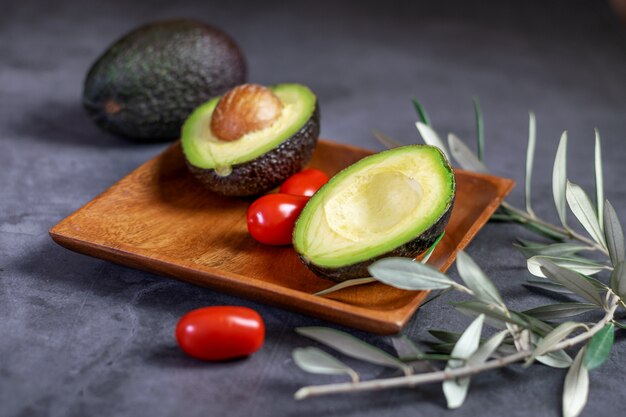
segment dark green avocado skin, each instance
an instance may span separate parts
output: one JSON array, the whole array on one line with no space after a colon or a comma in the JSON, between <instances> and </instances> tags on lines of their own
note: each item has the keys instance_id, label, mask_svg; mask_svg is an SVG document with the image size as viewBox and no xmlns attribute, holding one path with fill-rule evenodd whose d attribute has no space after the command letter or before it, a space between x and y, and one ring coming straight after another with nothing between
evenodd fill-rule
<instances>
[{"instance_id":1,"label":"dark green avocado skin","mask_svg":"<svg viewBox=\"0 0 626 417\"><path fill-rule=\"evenodd\" d=\"M158 142L176 139L180 136L181 125L194 108L214 97L246 81L246 66L243 55L234 41L224 32L200 22L189 20L168 20L145 25L124 36L107 49L91 67L84 82L83 105L94 121L105 130L141 142Z\"/></svg>"},{"instance_id":2,"label":"dark green avocado skin","mask_svg":"<svg viewBox=\"0 0 626 417\"><path fill-rule=\"evenodd\" d=\"M451 215L454 203L454 198L453 196L447 209L433 225L416 238L404 244L389 252L365 261L337 268L328 268L313 264L307 260L304 256L300 255L300 258L308 268L318 275L336 282L342 282L350 279L366 277L370 276L368 269L369 265L380 259L390 257L405 257L414 258L431 247L437 238L444 230L448 222Z\"/></svg>"},{"instance_id":3,"label":"dark green avocado skin","mask_svg":"<svg viewBox=\"0 0 626 417\"><path fill-rule=\"evenodd\" d=\"M310 160L318 140L320 129L320 117L319 106L317 106L309 119L299 131L286 141L282 142L279 146L251 161L233 166L232 171L228 176L220 176L212 169L199 168L187 162L189 169L200 182L210 190L225 196L251 196L264 193L278 186L290 176L300 171Z\"/></svg>"}]
</instances>

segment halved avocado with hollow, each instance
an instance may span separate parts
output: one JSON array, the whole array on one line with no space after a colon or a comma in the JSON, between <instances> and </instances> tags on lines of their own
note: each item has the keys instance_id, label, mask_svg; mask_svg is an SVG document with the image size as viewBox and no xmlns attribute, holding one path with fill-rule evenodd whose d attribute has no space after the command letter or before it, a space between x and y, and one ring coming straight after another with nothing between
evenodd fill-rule
<instances>
[{"instance_id":1,"label":"halved avocado with hollow","mask_svg":"<svg viewBox=\"0 0 626 417\"><path fill-rule=\"evenodd\" d=\"M414 257L429 248L443 231L451 215L455 194L455 179L453 171L442 152L436 147L424 145L411 145L388 150L365 158L346 168L335 176L312 197L303 210L296 223L293 238L294 248L308 268L319 275L337 281L368 276L367 267L377 259L390 256Z\"/></svg>"},{"instance_id":2,"label":"halved avocado with hollow","mask_svg":"<svg viewBox=\"0 0 626 417\"><path fill-rule=\"evenodd\" d=\"M316 97L308 87L297 84L282 84L272 87L265 87L253 84L245 84L235 88L223 96L212 99L195 110L184 124L182 131L182 146L189 169L207 188L222 195L233 196L247 196L259 194L270 190L301 169L309 162L318 140L320 127L319 118L319 109Z\"/></svg>"}]
</instances>

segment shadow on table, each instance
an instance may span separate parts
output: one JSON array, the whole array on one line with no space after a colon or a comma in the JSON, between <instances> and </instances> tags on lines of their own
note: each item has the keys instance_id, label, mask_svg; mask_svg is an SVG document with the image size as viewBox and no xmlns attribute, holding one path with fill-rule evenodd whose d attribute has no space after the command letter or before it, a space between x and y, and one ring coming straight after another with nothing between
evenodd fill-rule
<instances>
[{"instance_id":1,"label":"shadow on table","mask_svg":"<svg viewBox=\"0 0 626 417\"><path fill-rule=\"evenodd\" d=\"M52 101L37 104L25 111L21 118L13 120L8 127L14 133L8 136L28 139L51 144L55 144L101 148L128 147L141 147L142 145L104 131L94 124L78 99L74 102L56 102Z\"/></svg>"}]
</instances>

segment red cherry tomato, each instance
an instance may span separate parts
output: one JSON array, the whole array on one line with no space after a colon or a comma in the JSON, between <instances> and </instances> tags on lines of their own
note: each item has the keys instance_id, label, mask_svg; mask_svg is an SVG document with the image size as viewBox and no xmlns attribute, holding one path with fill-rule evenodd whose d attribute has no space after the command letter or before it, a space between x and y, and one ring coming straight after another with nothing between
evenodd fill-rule
<instances>
[{"instance_id":1,"label":"red cherry tomato","mask_svg":"<svg viewBox=\"0 0 626 417\"><path fill-rule=\"evenodd\" d=\"M315 169L306 169L289 177L280 187L280 193L299 195L310 197L320 188L329 181L329 177L322 171Z\"/></svg>"},{"instance_id":2,"label":"red cherry tomato","mask_svg":"<svg viewBox=\"0 0 626 417\"><path fill-rule=\"evenodd\" d=\"M248 231L254 239L262 243L273 245L285 245L291 243L293 230L296 220L309 199L308 197L279 193L265 195L253 202L248 209L247 216L247 221Z\"/></svg>"},{"instance_id":3,"label":"red cherry tomato","mask_svg":"<svg viewBox=\"0 0 626 417\"><path fill-rule=\"evenodd\" d=\"M234 306L212 306L194 310L184 315L179 321L176 328L176 339L181 349L187 354L198 359L213 361L217 361L247 356L259 350L264 342L265 332L264 322L259 314L250 308Z\"/></svg>"}]
</instances>

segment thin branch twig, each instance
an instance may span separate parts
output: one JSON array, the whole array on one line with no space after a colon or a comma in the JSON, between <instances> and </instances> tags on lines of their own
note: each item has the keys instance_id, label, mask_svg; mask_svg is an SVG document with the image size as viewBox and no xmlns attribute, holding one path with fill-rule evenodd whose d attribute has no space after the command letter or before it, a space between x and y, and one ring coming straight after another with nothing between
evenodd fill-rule
<instances>
[{"instance_id":1,"label":"thin branch twig","mask_svg":"<svg viewBox=\"0 0 626 417\"><path fill-rule=\"evenodd\" d=\"M315 396L352 392L373 391L404 387L412 387L423 384L438 382L464 377L507 366L514 363L522 361L532 355L533 351L529 349L517 352L513 354L476 365L468 365L451 370L446 370L400 377L372 380L355 383L340 383L303 387L295 393L295 399L303 399ZM605 311L605 316L587 331L576 336L562 341L551 348L547 353L568 348L588 340L601 330L606 324L612 321L620 299L615 295Z\"/></svg>"}]
</instances>

